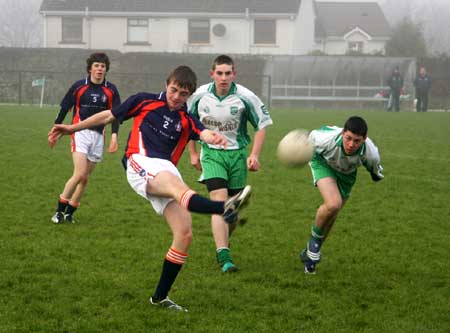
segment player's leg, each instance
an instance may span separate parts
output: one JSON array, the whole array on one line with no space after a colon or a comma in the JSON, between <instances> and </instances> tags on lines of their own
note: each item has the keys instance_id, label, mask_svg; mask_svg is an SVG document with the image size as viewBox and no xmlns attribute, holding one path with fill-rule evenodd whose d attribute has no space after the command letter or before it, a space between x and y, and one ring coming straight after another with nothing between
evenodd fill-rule
<instances>
[{"instance_id":1,"label":"player's leg","mask_svg":"<svg viewBox=\"0 0 450 333\"><path fill-rule=\"evenodd\" d=\"M329 225L337 216L342 207L343 202L341 194L338 187L336 179L329 177L320 179L317 183L317 186L321 195L323 199L323 202L316 212L315 225L321 230L326 229Z\"/></svg>"},{"instance_id":2,"label":"player's leg","mask_svg":"<svg viewBox=\"0 0 450 333\"><path fill-rule=\"evenodd\" d=\"M86 188L89 179L97 163L101 162L103 153L104 143L104 138L103 134L92 130L85 130L82 138L84 145L79 145L76 150L82 153L81 156L76 153L73 154L75 168L79 168L80 179L74 192L71 197L65 213L65 220L74 224L73 214L79 206L82 197ZM75 159L79 159L78 166L75 162Z\"/></svg>"},{"instance_id":3,"label":"player's leg","mask_svg":"<svg viewBox=\"0 0 450 333\"><path fill-rule=\"evenodd\" d=\"M183 181L177 169L170 161L158 159L153 159L140 155L134 154L128 159L127 176L130 185L142 196L150 195L174 199L183 207L192 212L207 214L222 214L226 219L231 214L238 211L243 205L249 196L251 191L251 187L246 187L242 192L226 201L213 201L198 194L187 186Z\"/></svg>"},{"instance_id":4,"label":"player's leg","mask_svg":"<svg viewBox=\"0 0 450 333\"><path fill-rule=\"evenodd\" d=\"M231 224L226 223L222 215L213 214L211 220L211 225L213 236L215 242L216 248L216 257L217 261L221 268L222 272L230 272L237 271L237 268L234 264L232 260L229 244L229 237ZM210 196L211 200L220 201L226 201L228 198L228 189L223 187L218 189L210 191ZM212 179L211 178L207 184L211 184Z\"/></svg>"},{"instance_id":5,"label":"player's leg","mask_svg":"<svg viewBox=\"0 0 450 333\"><path fill-rule=\"evenodd\" d=\"M75 223L75 220L73 219L73 215L79 206L82 197L86 189L89 178L96 166L96 163L88 160L87 159L86 163L83 162L84 173L74 192L71 197L66 210L65 215L65 220L72 223Z\"/></svg>"},{"instance_id":6,"label":"player's leg","mask_svg":"<svg viewBox=\"0 0 450 333\"><path fill-rule=\"evenodd\" d=\"M74 168L72 176L69 178L65 184L63 191L60 195L56 212L52 219L54 223L58 223L62 222L70 201L72 200L72 197L80 183L87 183L87 178L86 174L88 174L89 166L87 156L86 154L78 152L73 152L72 156Z\"/></svg>"},{"instance_id":7,"label":"player's leg","mask_svg":"<svg viewBox=\"0 0 450 333\"><path fill-rule=\"evenodd\" d=\"M335 178L329 177L319 179L316 184L320 192L323 199L323 202L317 210L315 221L311 229L311 234L305 250L303 254L303 257L307 256L312 262L313 265L309 270L315 269L315 265L320 262L321 256L321 248L327 234L331 228L342 206L342 198Z\"/></svg>"},{"instance_id":8,"label":"player's leg","mask_svg":"<svg viewBox=\"0 0 450 333\"><path fill-rule=\"evenodd\" d=\"M175 201L171 201L165 208L163 214L172 231L173 237L172 243L165 257L160 278L154 293L150 299L151 304L157 305L179 311L187 311L186 309L178 305L173 301L168 298L169 292L182 267L187 260L189 247L192 241L192 223L190 213L182 207Z\"/></svg>"}]
</instances>

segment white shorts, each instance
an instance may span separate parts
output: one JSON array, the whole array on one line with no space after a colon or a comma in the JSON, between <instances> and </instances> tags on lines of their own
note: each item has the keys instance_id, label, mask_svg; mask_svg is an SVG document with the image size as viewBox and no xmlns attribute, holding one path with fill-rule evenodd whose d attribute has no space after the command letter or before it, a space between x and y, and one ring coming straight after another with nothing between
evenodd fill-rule
<instances>
[{"instance_id":1,"label":"white shorts","mask_svg":"<svg viewBox=\"0 0 450 333\"><path fill-rule=\"evenodd\" d=\"M102 159L104 143L104 135L99 133L99 132L87 129L73 133L71 136L71 151L86 154L89 161L96 163L101 161Z\"/></svg>"},{"instance_id":2,"label":"white shorts","mask_svg":"<svg viewBox=\"0 0 450 333\"><path fill-rule=\"evenodd\" d=\"M157 214L162 215L166 206L175 199L172 198L155 196L147 193L147 182L155 177L160 171L169 171L181 179L182 179L181 175L178 170L172 162L164 159L154 158L150 158L146 156L138 154L133 154L128 158L127 165L127 178L128 182L135 192L146 199L152 204L153 208Z\"/></svg>"}]
</instances>

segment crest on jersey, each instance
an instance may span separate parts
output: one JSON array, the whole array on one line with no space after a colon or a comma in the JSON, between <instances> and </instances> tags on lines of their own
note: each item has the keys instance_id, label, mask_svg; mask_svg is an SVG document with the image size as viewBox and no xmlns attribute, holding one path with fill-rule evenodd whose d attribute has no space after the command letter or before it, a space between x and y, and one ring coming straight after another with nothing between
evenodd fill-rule
<instances>
[{"instance_id":1,"label":"crest on jersey","mask_svg":"<svg viewBox=\"0 0 450 333\"><path fill-rule=\"evenodd\" d=\"M146 170L145 169L141 169L141 172L140 170L139 174L141 177L145 177L146 173Z\"/></svg>"},{"instance_id":2,"label":"crest on jersey","mask_svg":"<svg viewBox=\"0 0 450 333\"><path fill-rule=\"evenodd\" d=\"M236 106L232 106L231 105L230 110L231 115L236 115L238 112L238 107Z\"/></svg>"},{"instance_id":3,"label":"crest on jersey","mask_svg":"<svg viewBox=\"0 0 450 333\"><path fill-rule=\"evenodd\" d=\"M210 110L208 106L207 106L203 109L204 113L209 114L210 112Z\"/></svg>"},{"instance_id":4,"label":"crest on jersey","mask_svg":"<svg viewBox=\"0 0 450 333\"><path fill-rule=\"evenodd\" d=\"M261 108L261 110L264 115L268 115L269 113L269 112L266 106L264 105L262 105Z\"/></svg>"},{"instance_id":5,"label":"crest on jersey","mask_svg":"<svg viewBox=\"0 0 450 333\"><path fill-rule=\"evenodd\" d=\"M101 98L101 101L104 103L108 102L107 101L107 97L104 93Z\"/></svg>"},{"instance_id":6,"label":"crest on jersey","mask_svg":"<svg viewBox=\"0 0 450 333\"><path fill-rule=\"evenodd\" d=\"M181 122L180 120L175 126L175 130L178 132L181 132L182 131L182 127Z\"/></svg>"}]
</instances>

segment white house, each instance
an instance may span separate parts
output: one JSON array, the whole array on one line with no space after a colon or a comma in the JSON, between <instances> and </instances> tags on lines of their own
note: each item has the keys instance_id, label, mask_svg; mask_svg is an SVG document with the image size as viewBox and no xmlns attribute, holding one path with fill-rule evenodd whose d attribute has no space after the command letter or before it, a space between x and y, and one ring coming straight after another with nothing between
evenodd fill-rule
<instances>
[{"instance_id":1,"label":"white house","mask_svg":"<svg viewBox=\"0 0 450 333\"><path fill-rule=\"evenodd\" d=\"M146 52L255 54L264 55L302 55L317 50L332 54L345 54L349 48L361 50L366 53L383 50L385 41L389 38L389 28L383 14L376 3L365 10L368 24L363 24L359 12L355 11L356 18L351 16L349 11L344 10L345 16L344 21L350 25L338 31L331 31L328 27L334 27L336 19L326 9L326 5L312 0L127 0L43 0L40 10L43 20L43 47L58 48L114 49L123 52ZM379 35L381 29L372 30L385 24L384 36ZM357 8L361 3L352 3Z\"/></svg>"},{"instance_id":2,"label":"white house","mask_svg":"<svg viewBox=\"0 0 450 333\"><path fill-rule=\"evenodd\" d=\"M333 55L339 55L349 53L367 54L384 53L384 48L385 44L390 38L391 33L389 25L379 5L375 2L328 2L316 1L315 8L317 18L315 22L315 41L318 45L318 49L327 54Z\"/></svg>"}]
</instances>

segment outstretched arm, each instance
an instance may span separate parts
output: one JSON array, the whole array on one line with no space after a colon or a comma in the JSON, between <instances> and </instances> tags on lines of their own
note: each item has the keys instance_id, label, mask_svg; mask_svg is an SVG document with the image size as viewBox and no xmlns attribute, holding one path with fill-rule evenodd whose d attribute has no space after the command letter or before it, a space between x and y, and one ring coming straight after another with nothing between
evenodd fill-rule
<instances>
[{"instance_id":1,"label":"outstretched arm","mask_svg":"<svg viewBox=\"0 0 450 333\"><path fill-rule=\"evenodd\" d=\"M64 135L68 135L81 130L101 125L105 125L115 120L115 118L111 112L111 110L105 110L90 117L78 123L70 125L59 124L55 124L51 130L48 134L48 142L51 148L55 145L58 140Z\"/></svg>"}]
</instances>

